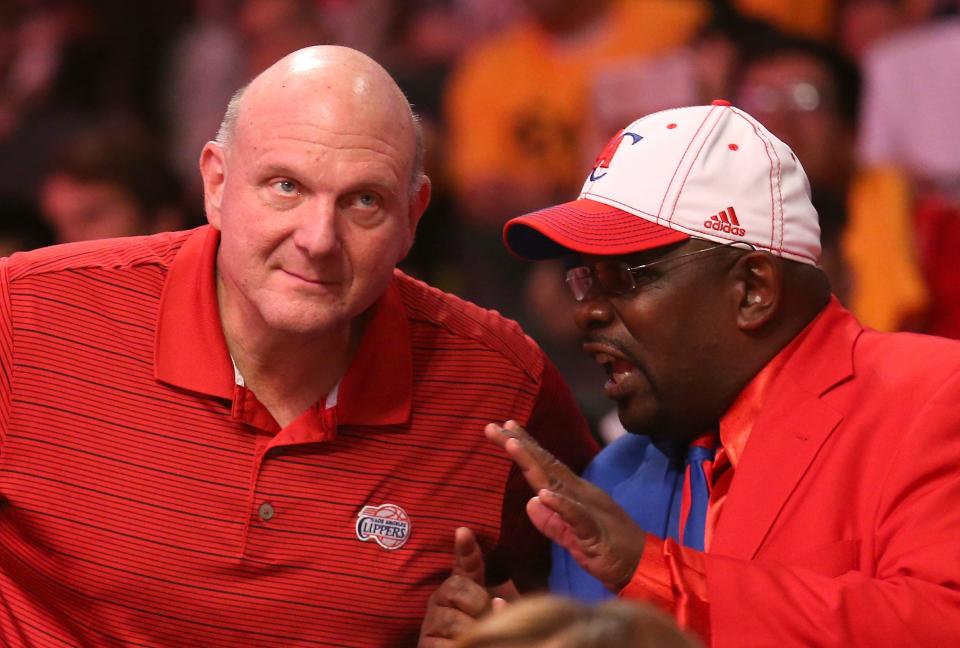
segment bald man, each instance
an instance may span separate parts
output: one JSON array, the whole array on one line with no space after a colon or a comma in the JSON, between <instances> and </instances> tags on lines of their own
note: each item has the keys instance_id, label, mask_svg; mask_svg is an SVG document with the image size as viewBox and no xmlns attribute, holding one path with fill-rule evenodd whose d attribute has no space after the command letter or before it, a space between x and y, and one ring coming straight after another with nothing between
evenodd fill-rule
<instances>
[{"instance_id":1,"label":"bald man","mask_svg":"<svg viewBox=\"0 0 960 648\"><path fill-rule=\"evenodd\" d=\"M522 511L529 492L518 472L482 438L488 420L515 418L571 466L582 466L594 450L583 421L553 366L515 324L411 279L394 268L410 248L430 196L416 120L401 92L383 69L363 55L341 47L313 47L287 55L232 99L216 140L205 145L200 160L209 225L190 231L51 247L0 261L0 646L78 645L211 646L413 646L429 595L451 572L455 529L473 528L488 568L481 576L489 586L529 588L543 581L548 552Z\"/></svg>"}]
</instances>

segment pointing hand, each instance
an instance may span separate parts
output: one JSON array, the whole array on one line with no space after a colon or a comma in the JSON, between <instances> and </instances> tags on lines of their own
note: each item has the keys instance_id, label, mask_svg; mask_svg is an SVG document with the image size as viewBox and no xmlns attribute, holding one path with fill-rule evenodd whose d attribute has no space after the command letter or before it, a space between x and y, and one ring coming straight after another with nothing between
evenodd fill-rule
<instances>
[{"instance_id":1,"label":"pointing hand","mask_svg":"<svg viewBox=\"0 0 960 648\"><path fill-rule=\"evenodd\" d=\"M644 547L645 533L613 499L599 488L580 478L543 448L516 422L510 420L502 426L490 423L485 429L486 437L505 450L519 468L536 495L528 502L527 512L534 526L547 537L566 549L583 568L614 592L619 592L630 580L637 566Z\"/></svg>"}]
</instances>

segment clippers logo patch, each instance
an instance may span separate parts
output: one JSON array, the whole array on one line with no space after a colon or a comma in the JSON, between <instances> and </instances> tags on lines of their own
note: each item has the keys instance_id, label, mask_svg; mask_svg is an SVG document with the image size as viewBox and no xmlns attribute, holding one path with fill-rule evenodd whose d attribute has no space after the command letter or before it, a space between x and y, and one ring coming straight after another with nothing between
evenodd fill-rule
<instances>
[{"instance_id":1,"label":"clippers logo patch","mask_svg":"<svg viewBox=\"0 0 960 648\"><path fill-rule=\"evenodd\" d=\"M712 216L704 222L704 227L739 236L744 236L746 233L745 229L741 227L734 208L731 206L726 209Z\"/></svg>"},{"instance_id":2,"label":"clippers logo patch","mask_svg":"<svg viewBox=\"0 0 960 648\"><path fill-rule=\"evenodd\" d=\"M383 504L379 506L364 506L358 514L356 525L356 534L358 539L365 542L373 540L381 547L388 550L396 550L403 546L409 539L412 527L408 514L400 507L392 504Z\"/></svg>"},{"instance_id":3,"label":"clippers logo patch","mask_svg":"<svg viewBox=\"0 0 960 648\"><path fill-rule=\"evenodd\" d=\"M611 139L597 157L595 161L594 167L590 175L590 180L595 181L605 176L606 172L599 173L599 170L608 168L623 139L629 137L631 141L631 147L644 138L641 135L630 132L625 132L621 130Z\"/></svg>"}]
</instances>

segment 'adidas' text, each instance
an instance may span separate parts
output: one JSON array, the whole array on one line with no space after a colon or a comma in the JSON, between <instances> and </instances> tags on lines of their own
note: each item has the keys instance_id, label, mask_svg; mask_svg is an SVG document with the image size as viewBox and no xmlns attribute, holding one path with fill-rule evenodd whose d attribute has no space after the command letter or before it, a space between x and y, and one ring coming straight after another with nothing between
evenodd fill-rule
<instances>
[{"instance_id":1,"label":"'adidas' text","mask_svg":"<svg viewBox=\"0 0 960 648\"><path fill-rule=\"evenodd\" d=\"M746 233L745 228L741 228L734 209L732 206L712 216L704 222L704 227L738 236L744 236Z\"/></svg>"}]
</instances>

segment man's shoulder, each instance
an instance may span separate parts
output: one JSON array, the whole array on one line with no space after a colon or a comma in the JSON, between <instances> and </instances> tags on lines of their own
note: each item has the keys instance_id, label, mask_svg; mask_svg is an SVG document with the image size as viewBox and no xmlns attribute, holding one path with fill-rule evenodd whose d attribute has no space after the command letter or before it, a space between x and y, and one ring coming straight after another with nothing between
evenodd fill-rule
<instances>
[{"instance_id":1,"label":"man's shoulder","mask_svg":"<svg viewBox=\"0 0 960 648\"><path fill-rule=\"evenodd\" d=\"M182 245L196 230L168 232L147 236L107 239L55 245L25 252L16 253L7 259L9 281L15 281L67 272L75 272L92 269L118 269L133 268L151 265L165 267L169 265Z\"/></svg>"},{"instance_id":2,"label":"man's shoulder","mask_svg":"<svg viewBox=\"0 0 960 648\"><path fill-rule=\"evenodd\" d=\"M903 332L889 333L866 329L857 341L853 350L852 365L854 379L848 387L860 395L855 397L858 402L883 402L903 407L919 407L949 384L955 385L960 377L960 341L920 334Z\"/></svg>"},{"instance_id":3,"label":"man's shoulder","mask_svg":"<svg viewBox=\"0 0 960 648\"><path fill-rule=\"evenodd\" d=\"M960 341L935 336L905 332L887 333L866 329L856 345L855 366L859 368L867 366L874 370L892 374L907 374L954 373L960 370Z\"/></svg>"},{"instance_id":4,"label":"man's shoulder","mask_svg":"<svg viewBox=\"0 0 960 648\"><path fill-rule=\"evenodd\" d=\"M901 391L926 385L935 386L955 374L960 374L960 341L909 332L883 332L865 327L834 299L817 317L809 327L797 337L783 371L811 392L821 394L837 385L844 385L840 393L863 390L874 398L895 397Z\"/></svg>"},{"instance_id":5,"label":"man's shoulder","mask_svg":"<svg viewBox=\"0 0 960 648\"><path fill-rule=\"evenodd\" d=\"M525 334L517 323L504 317L495 311L486 309L413 278L398 270L393 277L399 291L409 319L435 328L456 339L467 348L471 346L491 350L503 356L535 379L539 378L544 366L544 356L537 344Z\"/></svg>"}]
</instances>

